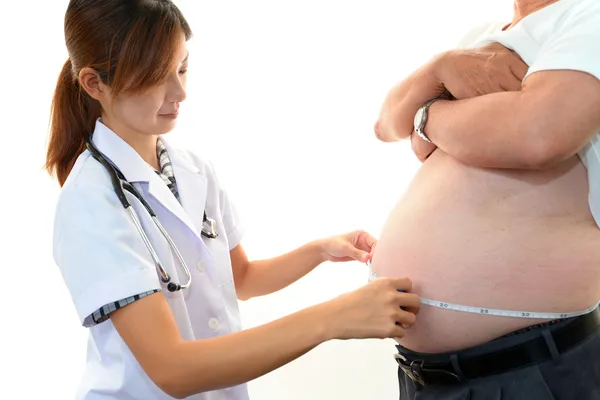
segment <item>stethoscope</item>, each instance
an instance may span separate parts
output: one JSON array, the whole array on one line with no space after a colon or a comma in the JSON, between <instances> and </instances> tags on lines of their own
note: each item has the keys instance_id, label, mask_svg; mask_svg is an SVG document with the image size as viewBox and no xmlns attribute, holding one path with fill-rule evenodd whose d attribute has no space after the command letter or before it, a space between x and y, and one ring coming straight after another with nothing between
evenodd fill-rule
<instances>
[{"instance_id":1,"label":"stethoscope","mask_svg":"<svg viewBox=\"0 0 600 400\"><path fill-rule=\"evenodd\" d=\"M87 149L96 160L105 167L110 176L114 190L122 205L129 213L152 258L153 261L159 273L161 281L167 285L167 289L171 292L178 291L189 287L192 279L190 271L186 263L181 254L169 235L159 221L154 211L151 207L144 199L139 192L125 177L120 170L105 157L95 146L92 142L91 135L85 138L85 144ZM138 217L124 193L124 189L136 197L147 211L154 223L161 233L178 259L182 266L187 277L187 283L183 284L172 282L170 276L163 267L150 241L142 227ZM216 238L218 235L215 228L216 223L213 219L207 218L206 212L204 212L203 221L202 236L212 239Z\"/></svg>"}]
</instances>

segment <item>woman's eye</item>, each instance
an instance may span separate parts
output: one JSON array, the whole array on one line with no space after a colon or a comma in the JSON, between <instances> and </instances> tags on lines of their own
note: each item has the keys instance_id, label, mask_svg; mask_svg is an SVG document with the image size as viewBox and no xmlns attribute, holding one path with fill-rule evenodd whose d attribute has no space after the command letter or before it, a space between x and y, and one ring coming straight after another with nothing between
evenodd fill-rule
<instances>
[{"instance_id":1,"label":"woman's eye","mask_svg":"<svg viewBox=\"0 0 600 400\"><path fill-rule=\"evenodd\" d=\"M183 69L178 72L182 75L187 73L187 68L185 69Z\"/></svg>"}]
</instances>

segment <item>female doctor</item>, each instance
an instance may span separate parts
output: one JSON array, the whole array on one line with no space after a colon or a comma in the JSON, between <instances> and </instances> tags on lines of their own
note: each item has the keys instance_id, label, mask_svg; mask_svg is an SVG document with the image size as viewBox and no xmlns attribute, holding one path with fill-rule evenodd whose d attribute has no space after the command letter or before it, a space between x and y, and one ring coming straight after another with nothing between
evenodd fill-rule
<instances>
[{"instance_id":1,"label":"female doctor","mask_svg":"<svg viewBox=\"0 0 600 400\"><path fill-rule=\"evenodd\" d=\"M240 243L242 228L227 194L221 188L211 164L191 153L173 147L163 135L174 128L180 103L184 100L188 52L185 44L192 34L186 21L171 0L70 0L65 18L65 36L69 57L59 77L53 101L50 139L46 162L48 171L56 176L62 188L55 214L54 257L72 298L81 324L88 328L90 334L86 368L78 392L77 399L248 399L246 383L291 361L330 339L403 337L403 326L413 325L419 302L417 295L398 292L411 290L409 279L381 279L346 294L259 327L241 330L237 300L269 294L288 286L324 261L368 261L375 239L360 231L312 242L277 258L249 262Z\"/></svg>"}]
</instances>

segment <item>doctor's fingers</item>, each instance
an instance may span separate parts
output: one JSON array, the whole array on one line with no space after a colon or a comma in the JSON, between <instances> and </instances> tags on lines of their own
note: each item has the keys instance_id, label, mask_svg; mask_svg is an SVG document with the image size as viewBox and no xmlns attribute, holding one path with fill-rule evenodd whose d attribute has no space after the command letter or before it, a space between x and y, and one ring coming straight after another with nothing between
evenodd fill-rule
<instances>
[{"instance_id":1,"label":"doctor's fingers","mask_svg":"<svg viewBox=\"0 0 600 400\"><path fill-rule=\"evenodd\" d=\"M415 323L416 319L415 315L409 312L403 311L398 311L392 316L392 320L388 331L386 335L389 338L400 338L404 337L406 329L410 329L411 326Z\"/></svg>"},{"instance_id":2,"label":"doctor's fingers","mask_svg":"<svg viewBox=\"0 0 600 400\"><path fill-rule=\"evenodd\" d=\"M370 281L370 285L377 286L383 290L389 290L403 292L410 292L412 289L412 283L410 279L406 277L380 277ZM395 293L396 297L399 293Z\"/></svg>"},{"instance_id":3,"label":"doctor's fingers","mask_svg":"<svg viewBox=\"0 0 600 400\"><path fill-rule=\"evenodd\" d=\"M394 320L396 324L405 328L408 328L413 325L416 321L416 316L414 313L407 311L402 310L398 310L395 315Z\"/></svg>"},{"instance_id":4,"label":"doctor's fingers","mask_svg":"<svg viewBox=\"0 0 600 400\"><path fill-rule=\"evenodd\" d=\"M369 260L372 260L372 258L374 254L375 250L377 246L377 242L375 242L372 246L369 252Z\"/></svg>"},{"instance_id":5,"label":"doctor's fingers","mask_svg":"<svg viewBox=\"0 0 600 400\"><path fill-rule=\"evenodd\" d=\"M352 241L354 246L359 249L365 251L370 252L376 243L377 239L364 230L359 230L352 233L353 238Z\"/></svg>"},{"instance_id":6,"label":"doctor's fingers","mask_svg":"<svg viewBox=\"0 0 600 400\"><path fill-rule=\"evenodd\" d=\"M420 298L418 295L411 293L398 292L396 295L396 298L400 308L403 310L415 315L419 312L420 308Z\"/></svg>"}]
</instances>

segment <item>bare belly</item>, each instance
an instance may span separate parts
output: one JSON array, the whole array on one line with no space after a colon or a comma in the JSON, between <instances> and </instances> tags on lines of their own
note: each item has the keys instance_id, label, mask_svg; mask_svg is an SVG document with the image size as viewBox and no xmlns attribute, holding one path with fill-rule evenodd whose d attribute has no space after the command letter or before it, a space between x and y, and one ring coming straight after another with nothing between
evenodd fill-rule
<instances>
[{"instance_id":1,"label":"bare belly","mask_svg":"<svg viewBox=\"0 0 600 400\"><path fill-rule=\"evenodd\" d=\"M587 174L585 168L576 157L549 171L502 171L473 168L460 163L438 149L423 165L390 215L380 236L372 262L374 272L379 276L407 276L413 281L413 292L427 298L476 307L561 313L582 310L600 300L600 232L589 211ZM480 315L448 310L422 305L415 324L399 342L409 349L422 352L441 352L464 348L483 343L520 328L542 322L538 320Z\"/></svg>"}]
</instances>

